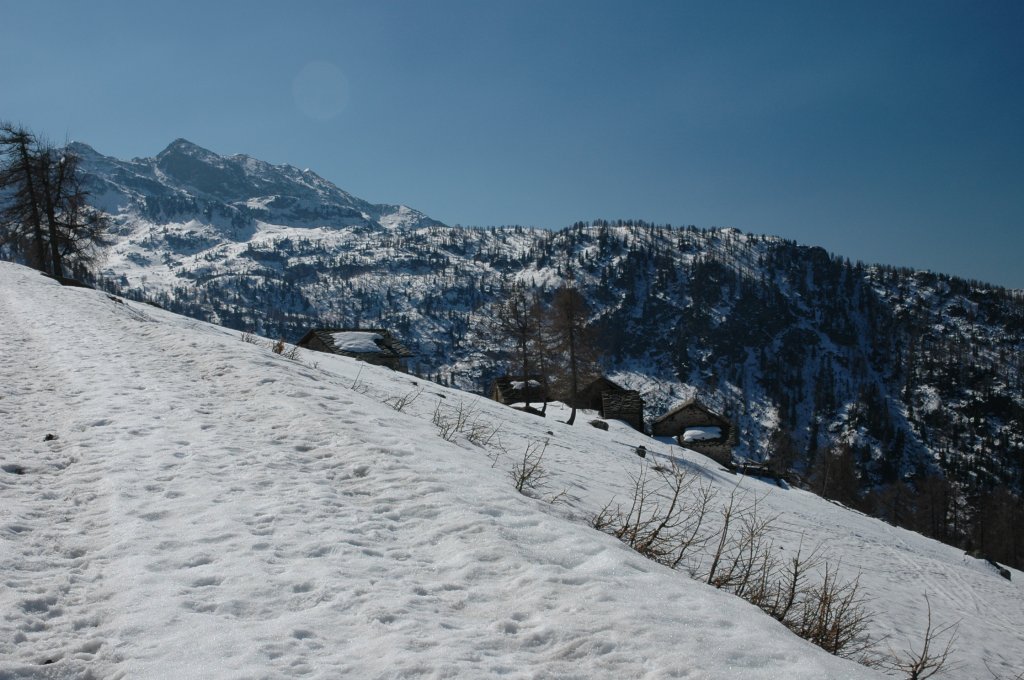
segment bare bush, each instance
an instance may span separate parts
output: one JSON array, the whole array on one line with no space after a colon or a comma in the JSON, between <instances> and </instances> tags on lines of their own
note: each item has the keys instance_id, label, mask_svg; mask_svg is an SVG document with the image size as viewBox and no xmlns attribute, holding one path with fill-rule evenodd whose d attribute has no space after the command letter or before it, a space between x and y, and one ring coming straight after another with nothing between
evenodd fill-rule
<instances>
[{"instance_id":1,"label":"bare bush","mask_svg":"<svg viewBox=\"0 0 1024 680\"><path fill-rule=\"evenodd\" d=\"M293 346L289 349L283 338L279 338L278 340L271 342L270 347L272 352L290 360L298 360L298 346Z\"/></svg>"},{"instance_id":2,"label":"bare bush","mask_svg":"<svg viewBox=\"0 0 1024 680\"><path fill-rule=\"evenodd\" d=\"M698 484L695 477L680 467L661 468L644 465L639 473L633 476L633 497L629 508L625 510L619 505L608 504L591 520L594 527L614 536L648 558L675 568L682 562L691 548L704 544L710 536L704 529L704 521L714 493L710 485Z\"/></svg>"},{"instance_id":3,"label":"bare bush","mask_svg":"<svg viewBox=\"0 0 1024 680\"><path fill-rule=\"evenodd\" d=\"M500 424L495 424L485 419L481 409L474 404L465 402L460 400L456 405L446 409L439 398L432 417L432 421L438 428L439 435L447 441L454 441L460 433L464 435L467 441L478 446L487 446L493 443L500 430Z\"/></svg>"},{"instance_id":4,"label":"bare bush","mask_svg":"<svg viewBox=\"0 0 1024 680\"><path fill-rule=\"evenodd\" d=\"M243 332L240 337L241 341L249 344L260 345L261 343L259 337L254 334L250 332Z\"/></svg>"},{"instance_id":5,"label":"bare bush","mask_svg":"<svg viewBox=\"0 0 1024 680\"><path fill-rule=\"evenodd\" d=\"M391 396L384 399L384 403L400 413L408 406L415 402L421 395L423 391L421 387L420 389L412 390L404 395L398 396Z\"/></svg>"},{"instance_id":6,"label":"bare bush","mask_svg":"<svg viewBox=\"0 0 1024 680\"><path fill-rule=\"evenodd\" d=\"M461 432L465 430L468 424L478 416L478 410L474 407L467 404L460 399L450 412L450 416L457 432Z\"/></svg>"},{"instance_id":7,"label":"bare bush","mask_svg":"<svg viewBox=\"0 0 1024 680\"><path fill-rule=\"evenodd\" d=\"M816 546L808 554L804 552L803 539L801 538L796 554L784 563L777 573L777 577L760 602L754 602L763 610L774 618L780 621L787 621L799 595L807 592L809 575L817 570L822 562L820 546Z\"/></svg>"},{"instance_id":8,"label":"bare bush","mask_svg":"<svg viewBox=\"0 0 1024 680\"><path fill-rule=\"evenodd\" d=\"M718 533L718 541L704 580L715 587L727 589L740 596L757 603L764 600L769 589L769 583L777 570L777 564L772 550L773 544L769 537L774 527L775 516L765 517L759 513L756 499L748 503L734 491L730 495L728 503L720 510L722 523Z\"/></svg>"},{"instance_id":9,"label":"bare bush","mask_svg":"<svg viewBox=\"0 0 1024 680\"><path fill-rule=\"evenodd\" d=\"M356 377L353 380L352 384L350 385L350 389L357 392L361 394L365 394L368 390L368 386L367 386L361 382L361 375L363 368L362 364L358 369Z\"/></svg>"},{"instance_id":10,"label":"bare bush","mask_svg":"<svg viewBox=\"0 0 1024 680\"><path fill-rule=\"evenodd\" d=\"M483 447L488 447L498 434L500 430L500 423L496 425L491 423L483 422L477 417L466 429L465 434L467 441L476 445Z\"/></svg>"},{"instance_id":11,"label":"bare bush","mask_svg":"<svg viewBox=\"0 0 1024 680\"><path fill-rule=\"evenodd\" d=\"M548 503L555 505L559 503L564 503L568 504L571 498L569 492L567 488L563 488L562 490L557 493L546 499Z\"/></svg>"},{"instance_id":12,"label":"bare bush","mask_svg":"<svg viewBox=\"0 0 1024 680\"><path fill-rule=\"evenodd\" d=\"M548 472L543 464L543 457L548 445L548 440L546 439L541 442L534 442L527 445L522 458L514 464L510 473L516 490L525 494L530 491L536 491L543 487L548 476Z\"/></svg>"},{"instance_id":13,"label":"bare bush","mask_svg":"<svg viewBox=\"0 0 1024 680\"><path fill-rule=\"evenodd\" d=\"M925 680L945 670L952 670L954 665L951 656L954 650L953 646L958 636L958 623L937 626L933 624L930 602L926 595L927 613L926 628L920 648L916 650L912 644L905 650L901 652L890 650L890 656L881 663L884 668L903 674L907 680ZM1024 671L1017 676L1017 680L1024 676Z\"/></svg>"},{"instance_id":14,"label":"bare bush","mask_svg":"<svg viewBox=\"0 0 1024 680\"><path fill-rule=\"evenodd\" d=\"M870 616L856 580L842 582L835 567L822 559L818 548L805 552L802 541L795 556L787 561L779 561L772 538L776 517L764 515L758 508L758 501L733 492L719 510L718 522L711 522L715 489L678 466L665 467L645 465L633 478L633 497L628 508L608 503L592 520L592 526L619 539L644 556L673 568L686 567L691 576L748 600L787 626L790 630L834 654L863 661L871 644L865 630Z\"/></svg>"},{"instance_id":15,"label":"bare bush","mask_svg":"<svg viewBox=\"0 0 1024 680\"><path fill-rule=\"evenodd\" d=\"M860 592L859 578L849 581L840 580L838 570L826 561L820 582L810 585L798 593L797 603L790 616L782 621L795 633L834 655L859 661L865 659L872 646L866 632L870 616L865 599Z\"/></svg>"},{"instance_id":16,"label":"bare bush","mask_svg":"<svg viewBox=\"0 0 1024 680\"><path fill-rule=\"evenodd\" d=\"M993 680L1024 680L1024 670L1020 671L1015 675L1011 677L1008 676L1005 678L997 673L990 668L986 660L985 664L987 669L992 676Z\"/></svg>"},{"instance_id":17,"label":"bare bush","mask_svg":"<svg viewBox=\"0 0 1024 680\"><path fill-rule=\"evenodd\" d=\"M433 424L438 427L438 432L442 439L446 441L454 441L458 433L457 421L443 412L441 399L439 400L433 414L432 419Z\"/></svg>"},{"instance_id":18,"label":"bare bush","mask_svg":"<svg viewBox=\"0 0 1024 680\"><path fill-rule=\"evenodd\" d=\"M492 468L497 466L501 457L510 455L510 451L497 435L489 444L487 454L492 463Z\"/></svg>"}]
</instances>

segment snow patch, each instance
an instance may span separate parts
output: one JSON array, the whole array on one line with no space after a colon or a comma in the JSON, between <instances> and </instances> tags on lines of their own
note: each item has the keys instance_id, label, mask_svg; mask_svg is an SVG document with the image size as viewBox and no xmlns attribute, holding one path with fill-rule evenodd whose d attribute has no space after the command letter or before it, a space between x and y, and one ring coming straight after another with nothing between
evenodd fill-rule
<instances>
[{"instance_id":1,"label":"snow patch","mask_svg":"<svg viewBox=\"0 0 1024 680\"><path fill-rule=\"evenodd\" d=\"M516 390L522 390L527 387L534 388L538 388L541 386L539 381L533 379L526 381L511 381L511 387Z\"/></svg>"}]
</instances>

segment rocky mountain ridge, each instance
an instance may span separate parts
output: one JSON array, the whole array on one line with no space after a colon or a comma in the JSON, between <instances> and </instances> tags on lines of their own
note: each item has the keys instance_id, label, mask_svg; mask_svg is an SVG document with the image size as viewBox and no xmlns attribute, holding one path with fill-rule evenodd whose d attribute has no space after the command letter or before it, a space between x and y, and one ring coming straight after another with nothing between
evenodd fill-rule
<instances>
[{"instance_id":1,"label":"rocky mountain ridge","mask_svg":"<svg viewBox=\"0 0 1024 680\"><path fill-rule=\"evenodd\" d=\"M273 165L243 154L221 156L183 139L177 139L153 158L139 158L123 161L100 154L86 144L76 143L71 147L82 159L89 176L94 205L115 216L130 214L159 223L196 220L218 227L225 238L237 240L250 237L254 223L286 224L295 227L373 227L424 226L439 223L414 210L401 206L372 204L349 194L309 170L301 170L289 165Z\"/></svg>"}]
</instances>

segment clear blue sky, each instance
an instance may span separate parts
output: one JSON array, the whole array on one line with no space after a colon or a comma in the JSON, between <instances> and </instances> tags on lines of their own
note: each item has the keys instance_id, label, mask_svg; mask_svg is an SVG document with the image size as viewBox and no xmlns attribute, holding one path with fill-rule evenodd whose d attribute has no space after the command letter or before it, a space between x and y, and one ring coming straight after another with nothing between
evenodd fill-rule
<instances>
[{"instance_id":1,"label":"clear blue sky","mask_svg":"<svg viewBox=\"0 0 1024 680\"><path fill-rule=\"evenodd\" d=\"M856 259L925 268L1024 289L1024 2L1017 0L966 1L654 2L445 0L340 2L103 2L0 1L0 117L20 122L58 141L74 138L116 157L152 156L180 136L220 153L245 153L276 163L307 167L367 201L408 204L451 225L519 224L558 228L578 220L632 218L781 235Z\"/></svg>"}]
</instances>

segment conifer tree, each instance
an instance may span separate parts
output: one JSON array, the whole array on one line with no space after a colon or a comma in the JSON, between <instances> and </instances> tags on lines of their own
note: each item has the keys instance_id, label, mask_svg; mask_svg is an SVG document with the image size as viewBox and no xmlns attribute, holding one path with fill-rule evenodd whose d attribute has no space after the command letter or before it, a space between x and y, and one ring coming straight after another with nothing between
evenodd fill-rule
<instances>
[{"instance_id":1,"label":"conifer tree","mask_svg":"<svg viewBox=\"0 0 1024 680\"><path fill-rule=\"evenodd\" d=\"M63 279L68 268L82 267L91 263L98 249L106 244L105 237L107 222L104 215L87 205L87 193L82 186L78 158L69 148L56 148L22 127L0 122L0 243L0 247L11 255L23 258L28 265Z\"/></svg>"},{"instance_id":2,"label":"conifer tree","mask_svg":"<svg viewBox=\"0 0 1024 680\"><path fill-rule=\"evenodd\" d=\"M556 291L548 313L548 326L554 339L564 367L562 381L565 386L571 411L567 424L572 425L576 416L579 386L584 377L593 372L597 362L592 333L588 325L590 309L586 300L576 287L571 268L569 268L566 285Z\"/></svg>"}]
</instances>

